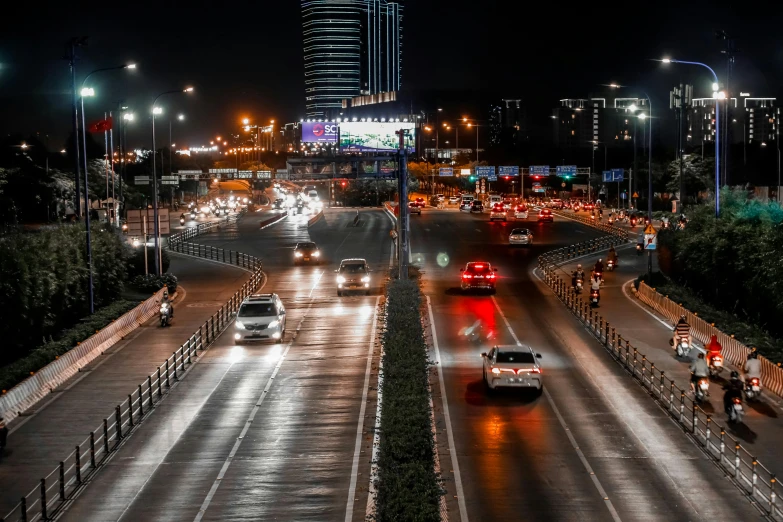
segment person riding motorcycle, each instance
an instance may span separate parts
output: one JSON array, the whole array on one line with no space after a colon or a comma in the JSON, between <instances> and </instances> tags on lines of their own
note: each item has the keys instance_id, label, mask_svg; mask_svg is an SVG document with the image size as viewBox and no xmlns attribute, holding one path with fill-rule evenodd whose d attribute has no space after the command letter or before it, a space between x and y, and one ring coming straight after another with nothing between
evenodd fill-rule
<instances>
[{"instance_id":1,"label":"person riding motorcycle","mask_svg":"<svg viewBox=\"0 0 783 522\"><path fill-rule=\"evenodd\" d=\"M604 270L603 260L599 258L594 267L594 272L597 274L602 274Z\"/></svg>"},{"instance_id":2,"label":"person riding motorcycle","mask_svg":"<svg viewBox=\"0 0 783 522\"><path fill-rule=\"evenodd\" d=\"M591 290L598 291L600 291L601 281L601 280L596 274L591 281Z\"/></svg>"},{"instance_id":3,"label":"person riding motorcycle","mask_svg":"<svg viewBox=\"0 0 783 522\"><path fill-rule=\"evenodd\" d=\"M706 359L709 365L713 358L720 355L722 350L722 345L717 341L717 336L713 334L709 342L705 347L707 354Z\"/></svg>"},{"instance_id":4,"label":"person riding motorcycle","mask_svg":"<svg viewBox=\"0 0 783 522\"><path fill-rule=\"evenodd\" d=\"M164 290L161 302L161 305L165 304L164 303L168 305L170 312L170 318L173 319L174 317L174 308L171 301L167 290Z\"/></svg>"},{"instance_id":5,"label":"person riding motorcycle","mask_svg":"<svg viewBox=\"0 0 783 522\"><path fill-rule=\"evenodd\" d=\"M673 345L676 349L681 340L687 340L690 347L690 328L688 323L687 323L685 315L682 315L674 329L673 338Z\"/></svg>"},{"instance_id":6,"label":"person riding motorcycle","mask_svg":"<svg viewBox=\"0 0 783 522\"><path fill-rule=\"evenodd\" d=\"M607 257L608 262L612 262L616 268L618 257L616 251L613 246L611 246L608 252Z\"/></svg>"},{"instance_id":7,"label":"person riding motorcycle","mask_svg":"<svg viewBox=\"0 0 783 522\"><path fill-rule=\"evenodd\" d=\"M747 360L744 365L743 370L745 373L745 378L746 382L753 378L757 378L760 379L761 375L761 363L758 359L758 354L754 349L749 355Z\"/></svg>"},{"instance_id":8,"label":"person riding motorcycle","mask_svg":"<svg viewBox=\"0 0 783 522\"><path fill-rule=\"evenodd\" d=\"M730 380L723 388L725 391L723 398L723 403L725 412L730 415L733 404L735 398L742 400L742 395L743 385L739 378L738 372L732 370Z\"/></svg>"},{"instance_id":9,"label":"person riding motorcycle","mask_svg":"<svg viewBox=\"0 0 783 522\"><path fill-rule=\"evenodd\" d=\"M698 381L702 378L708 377L709 373L709 368L703 353L699 353L697 358L693 360L689 367L689 369L692 374L691 379L691 383L694 390L695 391Z\"/></svg>"}]
</instances>

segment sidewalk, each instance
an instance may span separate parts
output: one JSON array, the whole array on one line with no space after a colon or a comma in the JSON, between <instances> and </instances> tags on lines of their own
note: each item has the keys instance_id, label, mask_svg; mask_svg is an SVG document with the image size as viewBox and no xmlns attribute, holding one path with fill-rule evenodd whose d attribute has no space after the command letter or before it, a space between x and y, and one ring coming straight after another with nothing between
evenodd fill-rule
<instances>
[{"instance_id":1,"label":"sidewalk","mask_svg":"<svg viewBox=\"0 0 783 522\"><path fill-rule=\"evenodd\" d=\"M672 327L648 308L629 292L631 281L640 274L647 272L647 255L637 256L633 243L618 249L618 268L613 272L604 272L605 283L602 288L600 305L597 311L628 341L670 378L685 386L690 378L689 361L677 358L669 343L672 336ZM759 401L745 404L746 415L741 426L730 428L732 435L743 441L743 445L750 451L755 451L755 456L773 472L783 470L783 454L780 450L779 441L783 440L783 423L777 418L783 414L778 401L767 397ZM721 376L711 381L709 403L703 404L702 409L724 422L726 417L722 408L723 387L731 368L727 368ZM578 262L588 274L598 258L606 259L606 252L564 264L561 268L570 277ZM653 255L655 270L657 260Z\"/></svg>"},{"instance_id":2,"label":"sidewalk","mask_svg":"<svg viewBox=\"0 0 783 522\"><path fill-rule=\"evenodd\" d=\"M127 396L168 357L249 278L250 274L242 269L171 253L171 272L177 275L181 287L175 305L175 317L170 327L162 328L157 324L157 316L135 330L125 339L109 349L88 367L55 391L31 411L20 417L9 425L8 445L0 458L0 517L4 516L22 497L33 489L41 478L49 474L89 433L100 425L104 417L110 417L116 405L127 400Z\"/></svg>"}]
</instances>

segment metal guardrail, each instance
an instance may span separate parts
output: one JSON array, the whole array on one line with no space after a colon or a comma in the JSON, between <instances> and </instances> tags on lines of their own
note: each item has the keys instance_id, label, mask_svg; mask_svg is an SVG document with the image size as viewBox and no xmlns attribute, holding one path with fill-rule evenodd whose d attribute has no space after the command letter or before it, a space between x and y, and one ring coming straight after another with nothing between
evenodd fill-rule
<instances>
[{"instance_id":1,"label":"metal guardrail","mask_svg":"<svg viewBox=\"0 0 783 522\"><path fill-rule=\"evenodd\" d=\"M193 238L206 231L217 228L227 222L215 222L200 225L170 236L168 247L174 251L241 267L252 271L252 276L219 310L208 319L150 375L128 394L127 399L120 404L67 456L47 475L40 480L37 486L21 498L19 502L0 522L30 522L53 518L120 446L123 440L147 417L163 397L184 374L192 363L222 332L233 320L232 314L237 310L243 299L254 292L265 278L261 260L250 255L218 248L187 242L183 238Z\"/></svg>"},{"instance_id":2,"label":"metal guardrail","mask_svg":"<svg viewBox=\"0 0 783 522\"><path fill-rule=\"evenodd\" d=\"M607 233L613 236L621 238L626 241L630 241L631 239L630 234L624 230L615 226L599 221L592 220L576 214L567 214L563 211L559 210L552 210L552 214L577 221L583 224Z\"/></svg>"},{"instance_id":3,"label":"metal guardrail","mask_svg":"<svg viewBox=\"0 0 783 522\"><path fill-rule=\"evenodd\" d=\"M735 438L728 434L726 428L713 419L712 415L701 409L686 392L690 389L689 383L684 389L656 368L655 364L629 342L579 295L574 293L569 281L564 281L558 273L559 266L571 259L615 245L622 240L618 237L604 237L551 251L539 257L539 268L542 272L546 283L566 306L607 350L652 396L701 446L710 457L749 495L774 519L783 519L783 510L776 500L781 492L774 473L766 467Z\"/></svg>"}]
</instances>

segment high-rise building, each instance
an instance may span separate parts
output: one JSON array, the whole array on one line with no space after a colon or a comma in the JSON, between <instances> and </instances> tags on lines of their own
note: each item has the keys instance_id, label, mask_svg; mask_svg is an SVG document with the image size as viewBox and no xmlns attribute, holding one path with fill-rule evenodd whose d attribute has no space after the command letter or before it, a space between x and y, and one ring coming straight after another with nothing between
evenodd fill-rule
<instances>
[{"instance_id":1,"label":"high-rise building","mask_svg":"<svg viewBox=\"0 0 783 522\"><path fill-rule=\"evenodd\" d=\"M341 109L344 100L359 96L398 91L401 85L402 27L402 5L400 1L384 0L301 0L305 77L306 115L310 118L327 118L329 113Z\"/></svg>"},{"instance_id":2,"label":"high-rise building","mask_svg":"<svg viewBox=\"0 0 783 522\"><path fill-rule=\"evenodd\" d=\"M633 97L627 98L617 98L591 97L586 99L560 99L560 107L553 110L551 117L553 121L554 142L558 148L569 147L583 148L599 145L612 148L632 143L634 128L634 114L650 115L646 99Z\"/></svg>"}]
</instances>

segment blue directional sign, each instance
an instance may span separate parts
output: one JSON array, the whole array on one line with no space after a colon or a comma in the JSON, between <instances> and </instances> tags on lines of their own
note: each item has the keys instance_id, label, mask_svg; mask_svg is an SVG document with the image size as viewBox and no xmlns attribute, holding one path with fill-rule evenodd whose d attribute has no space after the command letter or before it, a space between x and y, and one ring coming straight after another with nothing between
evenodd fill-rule
<instances>
[{"instance_id":1,"label":"blue directional sign","mask_svg":"<svg viewBox=\"0 0 783 522\"><path fill-rule=\"evenodd\" d=\"M612 169L603 171L603 182L620 182L624 181L624 169Z\"/></svg>"},{"instance_id":2,"label":"blue directional sign","mask_svg":"<svg viewBox=\"0 0 783 522\"><path fill-rule=\"evenodd\" d=\"M439 172L439 176L443 177L452 176L454 175L452 167L440 167Z\"/></svg>"},{"instance_id":3,"label":"blue directional sign","mask_svg":"<svg viewBox=\"0 0 783 522\"><path fill-rule=\"evenodd\" d=\"M501 176L519 176L519 166L499 166L498 169L498 174Z\"/></svg>"},{"instance_id":4,"label":"blue directional sign","mask_svg":"<svg viewBox=\"0 0 783 522\"><path fill-rule=\"evenodd\" d=\"M475 174L479 177L487 177L491 175L495 175L495 166L475 166Z\"/></svg>"},{"instance_id":5,"label":"blue directional sign","mask_svg":"<svg viewBox=\"0 0 783 522\"><path fill-rule=\"evenodd\" d=\"M532 175L537 175L548 176L549 174L550 167L547 165L543 166L530 166L529 169L529 174Z\"/></svg>"},{"instance_id":6,"label":"blue directional sign","mask_svg":"<svg viewBox=\"0 0 783 522\"><path fill-rule=\"evenodd\" d=\"M488 181L497 181L498 179L497 175L495 174L490 174L487 178Z\"/></svg>"},{"instance_id":7,"label":"blue directional sign","mask_svg":"<svg viewBox=\"0 0 783 522\"><path fill-rule=\"evenodd\" d=\"M564 176L562 177L571 176L576 176L577 172L577 165L562 165L556 167L556 171L558 176Z\"/></svg>"}]
</instances>

